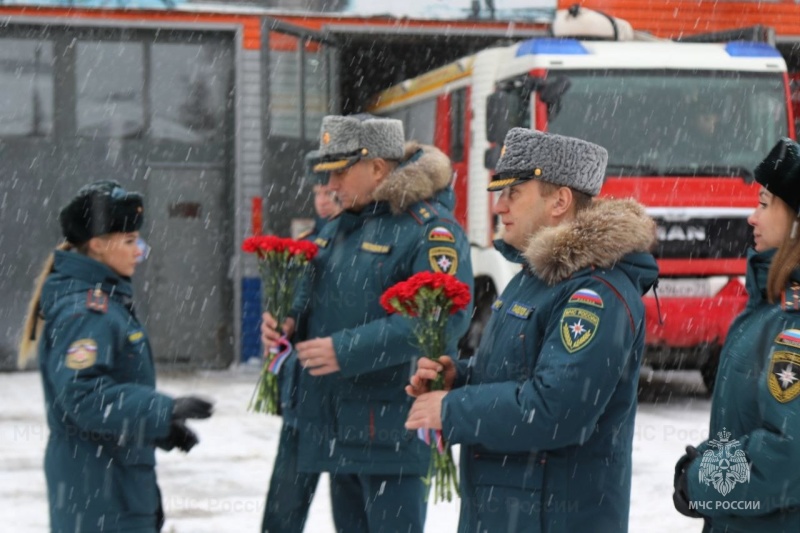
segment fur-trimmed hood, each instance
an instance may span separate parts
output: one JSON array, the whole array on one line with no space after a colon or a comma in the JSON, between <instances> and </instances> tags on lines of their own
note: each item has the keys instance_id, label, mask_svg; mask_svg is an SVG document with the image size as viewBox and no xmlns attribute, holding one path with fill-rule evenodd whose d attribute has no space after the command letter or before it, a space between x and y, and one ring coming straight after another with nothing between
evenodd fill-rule
<instances>
[{"instance_id":1,"label":"fur-trimmed hood","mask_svg":"<svg viewBox=\"0 0 800 533\"><path fill-rule=\"evenodd\" d=\"M440 191L447 188L452 178L452 167L449 158L437 148L429 145L425 145L412 141L405 144L405 154L402 162L377 188L373 194L374 200L387 202L394 214L399 214L418 201L432 198Z\"/></svg>"},{"instance_id":2,"label":"fur-trimmed hood","mask_svg":"<svg viewBox=\"0 0 800 533\"><path fill-rule=\"evenodd\" d=\"M588 267L609 268L620 262L627 254L650 251L656 242L655 222L647 215L643 206L633 200L596 199L589 208L579 213L573 221L553 227L543 228L531 237L523 254L526 261L537 275L550 286L570 277L575 272ZM654 267L656 262L649 256Z\"/></svg>"}]
</instances>

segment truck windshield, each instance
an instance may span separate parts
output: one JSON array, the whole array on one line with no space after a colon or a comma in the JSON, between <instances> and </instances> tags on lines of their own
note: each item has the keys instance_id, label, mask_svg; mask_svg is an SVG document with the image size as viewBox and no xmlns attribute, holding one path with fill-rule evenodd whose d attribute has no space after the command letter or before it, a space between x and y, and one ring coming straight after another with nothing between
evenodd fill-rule
<instances>
[{"instance_id":1,"label":"truck windshield","mask_svg":"<svg viewBox=\"0 0 800 533\"><path fill-rule=\"evenodd\" d=\"M780 137L788 134L787 102L782 74L709 71L641 70L619 70L551 72L569 77L571 85L556 104L550 106L547 131L581 138L600 144L609 150L608 175L673 175L706 176L723 175L740 176L756 166Z\"/></svg>"}]
</instances>

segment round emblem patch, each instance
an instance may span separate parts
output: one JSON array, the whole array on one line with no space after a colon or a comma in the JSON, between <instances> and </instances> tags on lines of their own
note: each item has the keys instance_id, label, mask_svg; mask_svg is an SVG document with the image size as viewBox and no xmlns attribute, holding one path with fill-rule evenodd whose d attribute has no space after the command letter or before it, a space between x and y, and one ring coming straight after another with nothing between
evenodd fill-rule
<instances>
[{"instance_id":1,"label":"round emblem patch","mask_svg":"<svg viewBox=\"0 0 800 533\"><path fill-rule=\"evenodd\" d=\"M91 339L81 339L71 344L67 351L65 362L65 367L75 370L80 370L88 368L92 366L96 363L97 355L97 343Z\"/></svg>"}]
</instances>

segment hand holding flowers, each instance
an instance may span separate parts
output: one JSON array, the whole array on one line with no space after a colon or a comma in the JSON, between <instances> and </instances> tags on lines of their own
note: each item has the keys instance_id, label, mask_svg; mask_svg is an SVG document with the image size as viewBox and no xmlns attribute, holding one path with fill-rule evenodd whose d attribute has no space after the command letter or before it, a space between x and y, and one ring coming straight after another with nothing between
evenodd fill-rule
<instances>
[{"instance_id":1,"label":"hand holding flowers","mask_svg":"<svg viewBox=\"0 0 800 533\"><path fill-rule=\"evenodd\" d=\"M254 236L244 240L243 251L256 254L262 283L263 310L269 313L275 324L285 324L292 306L295 292L311 261L317 254L318 248L314 243L271 236ZM285 334L276 340L278 345L272 347L267 351L259 380L249 405L250 410L272 414L278 414L279 398L277 376L283 363L291 352L292 347ZM265 332L262 324L262 336L269 338L269 332Z\"/></svg>"},{"instance_id":2,"label":"hand holding flowers","mask_svg":"<svg viewBox=\"0 0 800 533\"><path fill-rule=\"evenodd\" d=\"M446 328L449 316L467 307L471 298L469 286L451 275L429 272L422 272L387 289L381 298L381 304L388 313L397 313L415 320L414 335L422 353L437 366L429 365L424 357L419 363L433 373L427 376L431 381L420 379L408 387L422 395L426 390L441 391L445 390L445 377L439 370L439 366L448 376L448 385L452 386L454 375L454 367L450 358L442 355L447 347ZM449 445L444 440L441 430L441 400L447 392L435 392L419 397L411 411L415 418L421 417L422 424L418 424L418 437L431 446L431 465L424 481L430 488L433 477L437 478L435 501L452 499L452 490L458 493L457 473Z\"/></svg>"}]
</instances>

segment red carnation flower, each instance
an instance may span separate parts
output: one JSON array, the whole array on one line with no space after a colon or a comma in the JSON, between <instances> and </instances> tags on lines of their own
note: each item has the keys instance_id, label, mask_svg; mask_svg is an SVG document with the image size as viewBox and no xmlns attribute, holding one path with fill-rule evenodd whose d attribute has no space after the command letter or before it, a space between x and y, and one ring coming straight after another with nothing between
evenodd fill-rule
<instances>
[{"instance_id":1,"label":"red carnation flower","mask_svg":"<svg viewBox=\"0 0 800 533\"><path fill-rule=\"evenodd\" d=\"M449 316L467 308L471 299L470 287L451 275L426 271L415 274L406 280L395 284L384 292L380 300L382 307L389 313L414 318L415 323L414 334L422 355L437 361L447 348L446 329ZM441 432L437 430L434 438L430 438L431 452L431 469L424 481L429 487L434 476L437 481L436 496L449 501L452 495L451 488L458 492L458 485L455 466L449 446L445 443ZM431 390L442 390L444 386L443 376L439 376L431 384ZM427 435L427 431L423 431L422 435Z\"/></svg>"},{"instance_id":2,"label":"red carnation flower","mask_svg":"<svg viewBox=\"0 0 800 533\"><path fill-rule=\"evenodd\" d=\"M295 293L310 261L317 255L318 248L315 244L272 235L248 237L242 244L242 250L247 253L253 253L257 255L262 284L263 308L271 313L278 323L282 324L288 315L293 303ZM250 407L254 411L276 414L279 400L276 374L283 359L277 353L269 352L265 357L264 364Z\"/></svg>"}]
</instances>

